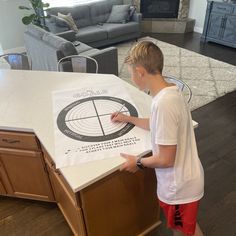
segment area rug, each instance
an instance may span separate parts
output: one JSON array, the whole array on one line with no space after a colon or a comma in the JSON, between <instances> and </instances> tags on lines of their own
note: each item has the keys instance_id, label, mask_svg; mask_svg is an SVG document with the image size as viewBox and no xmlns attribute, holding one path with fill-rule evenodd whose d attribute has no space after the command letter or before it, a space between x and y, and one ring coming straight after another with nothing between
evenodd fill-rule
<instances>
[{"instance_id":1,"label":"area rug","mask_svg":"<svg viewBox=\"0 0 236 236\"><path fill-rule=\"evenodd\" d=\"M193 110L215 100L215 99L232 91L236 90L236 67L232 65L210 58L188 50L166 43L150 37L146 37L139 40L148 40L153 42L159 46L163 52L164 56L164 68L163 73L164 75L173 76L186 82L191 88L193 95L189 105L191 110ZM135 40L128 42L116 45L118 49L119 71L119 77L130 83L131 83L127 67L124 63L124 59L133 45L137 43Z\"/></svg>"}]
</instances>

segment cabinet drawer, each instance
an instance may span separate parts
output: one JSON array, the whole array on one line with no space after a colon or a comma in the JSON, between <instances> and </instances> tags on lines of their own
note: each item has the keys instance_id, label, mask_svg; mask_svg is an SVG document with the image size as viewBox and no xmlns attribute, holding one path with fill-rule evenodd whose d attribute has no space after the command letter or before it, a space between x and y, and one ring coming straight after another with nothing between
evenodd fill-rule
<instances>
[{"instance_id":1,"label":"cabinet drawer","mask_svg":"<svg viewBox=\"0 0 236 236\"><path fill-rule=\"evenodd\" d=\"M231 5L223 4L216 4L214 3L212 8L212 12L222 13L225 14L229 14L231 13L233 9Z\"/></svg>"},{"instance_id":2,"label":"cabinet drawer","mask_svg":"<svg viewBox=\"0 0 236 236\"><path fill-rule=\"evenodd\" d=\"M39 150L40 148L35 135L31 133L16 132L0 131L0 147L9 148L23 149L30 150Z\"/></svg>"}]
</instances>

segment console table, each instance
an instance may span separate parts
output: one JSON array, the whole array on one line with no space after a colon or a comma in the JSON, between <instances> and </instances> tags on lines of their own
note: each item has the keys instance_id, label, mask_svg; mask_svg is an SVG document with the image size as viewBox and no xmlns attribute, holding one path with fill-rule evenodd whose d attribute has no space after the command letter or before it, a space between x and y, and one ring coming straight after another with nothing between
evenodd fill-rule
<instances>
[{"instance_id":1,"label":"console table","mask_svg":"<svg viewBox=\"0 0 236 236\"><path fill-rule=\"evenodd\" d=\"M203 33L201 39L202 41L206 42L210 41L228 46L236 48L236 2L234 1L230 1L226 2L222 1L208 1L205 20Z\"/></svg>"}]
</instances>

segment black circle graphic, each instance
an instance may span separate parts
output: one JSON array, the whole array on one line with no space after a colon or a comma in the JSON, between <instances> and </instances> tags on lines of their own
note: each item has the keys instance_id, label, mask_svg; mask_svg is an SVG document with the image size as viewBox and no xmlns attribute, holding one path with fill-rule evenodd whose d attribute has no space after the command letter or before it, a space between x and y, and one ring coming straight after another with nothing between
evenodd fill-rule
<instances>
[{"instance_id":1,"label":"black circle graphic","mask_svg":"<svg viewBox=\"0 0 236 236\"><path fill-rule=\"evenodd\" d=\"M110 116L113 112L118 111L121 107L122 109L120 112L133 116L138 117L138 113L136 109L133 105L126 101L122 99L114 97L106 96L100 96L96 97L90 97L78 100L70 104L62 110L59 114L57 118L57 125L60 131L66 136L76 140L87 142L98 142L110 140L117 138L124 135L134 128L134 125L129 123L125 124L119 123L115 124L115 125L110 122ZM107 111L101 113L101 109Z\"/></svg>"}]
</instances>

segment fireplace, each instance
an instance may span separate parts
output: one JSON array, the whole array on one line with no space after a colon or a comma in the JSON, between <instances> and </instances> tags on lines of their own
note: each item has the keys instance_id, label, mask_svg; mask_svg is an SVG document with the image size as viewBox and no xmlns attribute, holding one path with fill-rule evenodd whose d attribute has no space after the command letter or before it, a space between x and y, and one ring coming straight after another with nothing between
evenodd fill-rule
<instances>
[{"instance_id":1,"label":"fireplace","mask_svg":"<svg viewBox=\"0 0 236 236\"><path fill-rule=\"evenodd\" d=\"M138 11L142 12L142 31L145 33L181 33L192 32L195 24L195 20L188 17L190 0L131 0L133 4L137 6Z\"/></svg>"},{"instance_id":2,"label":"fireplace","mask_svg":"<svg viewBox=\"0 0 236 236\"><path fill-rule=\"evenodd\" d=\"M143 18L178 18L179 6L180 0L141 0L140 5L140 10L143 15Z\"/></svg>"}]
</instances>

